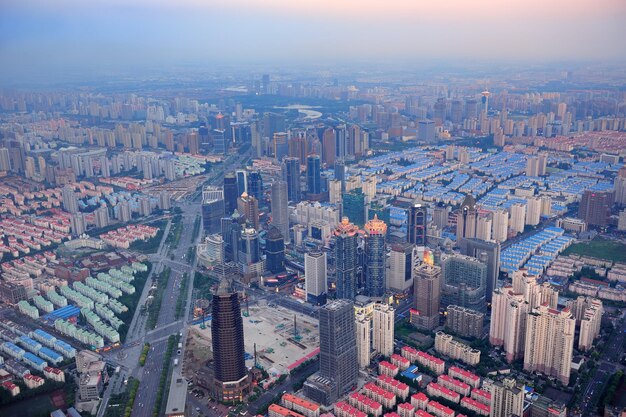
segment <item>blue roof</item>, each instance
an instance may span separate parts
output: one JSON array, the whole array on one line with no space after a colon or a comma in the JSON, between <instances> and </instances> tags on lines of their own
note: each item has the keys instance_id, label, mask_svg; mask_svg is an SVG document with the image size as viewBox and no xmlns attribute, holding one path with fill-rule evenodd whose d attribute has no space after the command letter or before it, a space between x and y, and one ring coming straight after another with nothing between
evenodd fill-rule
<instances>
[{"instance_id":1,"label":"blue roof","mask_svg":"<svg viewBox=\"0 0 626 417\"><path fill-rule=\"evenodd\" d=\"M53 336L46 332L40 329L37 329L33 331L35 333L43 338L50 340L56 339Z\"/></svg>"},{"instance_id":2,"label":"blue roof","mask_svg":"<svg viewBox=\"0 0 626 417\"><path fill-rule=\"evenodd\" d=\"M70 317L78 316L80 313L80 309L73 305L68 305L50 313L45 316L46 319L54 320L59 319L66 319Z\"/></svg>"},{"instance_id":3,"label":"blue roof","mask_svg":"<svg viewBox=\"0 0 626 417\"><path fill-rule=\"evenodd\" d=\"M63 359L63 356L55 351L47 348L46 347L42 347L39 352L40 354L44 354L54 360L59 360L59 361Z\"/></svg>"},{"instance_id":4,"label":"blue roof","mask_svg":"<svg viewBox=\"0 0 626 417\"><path fill-rule=\"evenodd\" d=\"M29 360L31 362L39 366L41 366L45 364L46 363L44 360L29 352L28 352L23 355L23 359Z\"/></svg>"}]
</instances>

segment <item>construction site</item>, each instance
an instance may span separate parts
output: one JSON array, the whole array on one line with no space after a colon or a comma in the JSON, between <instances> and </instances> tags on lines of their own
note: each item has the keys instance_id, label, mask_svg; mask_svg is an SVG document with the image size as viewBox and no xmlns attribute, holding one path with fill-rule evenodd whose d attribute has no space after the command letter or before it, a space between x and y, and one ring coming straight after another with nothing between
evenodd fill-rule
<instances>
[{"instance_id":1,"label":"construction site","mask_svg":"<svg viewBox=\"0 0 626 417\"><path fill-rule=\"evenodd\" d=\"M257 365L267 371L271 378L286 374L299 363L314 355L319 349L319 332L317 319L297 313L283 307L262 305L251 305L242 309L246 357L246 366L251 367ZM186 372L194 373L205 361L211 358L211 321L207 320L205 325L199 324L190 327L189 335L186 348Z\"/></svg>"}]
</instances>

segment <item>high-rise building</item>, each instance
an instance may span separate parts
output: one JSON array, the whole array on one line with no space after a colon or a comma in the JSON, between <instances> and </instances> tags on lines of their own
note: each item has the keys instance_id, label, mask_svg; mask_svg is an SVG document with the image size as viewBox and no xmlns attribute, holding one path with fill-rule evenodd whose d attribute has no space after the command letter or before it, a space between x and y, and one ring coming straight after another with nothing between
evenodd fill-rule
<instances>
[{"instance_id":1,"label":"high-rise building","mask_svg":"<svg viewBox=\"0 0 626 417\"><path fill-rule=\"evenodd\" d=\"M500 381L496 381L492 383L490 391L491 395L490 408L490 417L497 417L520 416L524 416L524 404L525 388L523 383L517 381L511 377L507 377Z\"/></svg>"},{"instance_id":2,"label":"high-rise building","mask_svg":"<svg viewBox=\"0 0 626 417\"><path fill-rule=\"evenodd\" d=\"M495 346L503 346L508 361L511 362L522 357L524 352L526 332L526 321L529 310L529 303L525 301L523 294L515 293L512 287L504 287L495 290L492 299L492 307L489 339L491 344Z\"/></svg>"},{"instance_id":3,"label":"high-rise building","mask_svg":"<svg viewBox=\"0 0 626 417\"><path fill-rule=\"evenodd\" d=\"M342 197L343 215L349 218L355 224L361 228L365 222L365 196L361 188L356 188L356 189L343 193Z\"/></svg>"},{"instance_id":4,"label":"high-rise building","mask_svg":"<svg viewBox=\"0 0 626 417\"><path fill-rule=\"evenodd\" d=\"M329 378L336 384L336 393L337 397L342 395L351 389L357 383L358 368L355 335L355 319L353 302L348 300L333 300L322 307L319 312L320 348L320 375Z\"/></svg>"},{"instance_id":5,"label":"high-rise building","mask_svg":"<svg viewBox=\"0 0 626 417\"><path fill-rule=\"evenodd\" d=\"M382 297L385 290L385 275L386 271L385 262L386 258L385 239L387 232L387 225L376 217L366 223L364 228L366 233L365 244L365 254L366 258L365 267L365 286L367 294L371 297Z\"/></svg>"},{"instance_id":6,"label":"high-rise building","mask_svg":"<svg viewBox=\"0 0 626 417\"><path fill-rule=\"evenodd\" d=\"M260 205L263 205L264 198L263 197L263 181L261 175L258 171L252 171L248 172L247 181L247 191L249 195L255 197Z\"/></svg>"},{"instance_id":7,"label":"high-rise building","mask_svg":"<svg viewBox=\"0 0 626 417\"><path fill-rule=\"evenodd\" d=\"M393 354L394 346L394 337L395 311L393 307L387 304L377 303L374 306L372 323L373 335L373 350L384 356L389 357Z\"/></svg>"},{"instance_id":8,"label":"high-rise building","mask_svg":"<svg viewBox=\"0 0 626 417\"><path fill-rule=\"evenodd\" d=\"M508 236L508 230L509 216L508 212L504 209L497 209L493 212L492 229L492 239L496 241L501 243L507 240Z\"/></svg>"},{"instance_id":9,"label":"high-rise building","mask_svg":"<svg viewBox=\"0 0 626 417\"><path fill-rule=\"evenodd\" d=\"M271 202L272 224L279 229L284 238L284 243L289 244L290 243L289 222L288 199L287 183L284 181L275 181L271 186Z\"/></svg>"},{"instance_id":10,"label":"high-rise building","mask_svg":"<svg viewBox=\"0 0 626 417\"><path fill-rule=\"evenodd\" d=\"M288 197L289 201L298 203L301 199L300 180L300 159L291 157L287 157L283 159L282 168L282 173L283 179L287 184L288 193Z\"/></svg>"},{"instance_id":11,"label":"high-rise building","mask_svg":"<svg viewBox=\"0 0 626 417\"><path fill-rule=\"evenodd\" d=\"M475 258L458 254L451 254L443 257L441 264L443 278L443 282L441 298L442 306L446 306L452 304L482 312L486 312L486 293L487 265L479 260Z\"/></svg>"},{"instance_id":12,"label":"high-rise building","mask_svg":"<svg viewBox=\"0 0 626 417\"><path fill-rule=\"evenodd\" d=\"M244 170L237 170L235 173L236 177L237 189L237 196L241 196L244 192L248 193L248 181L247 179L248 175L248 171Z\"/></svg>"},{"instance_id":13,"label":"high-rise building","mask_svg":"<svg viewBox=\"0 0 626 417\"><path fill-rule=\"evenodd\" d=\"M95 223L97 228L101 228L106 227L109 225L109 217L108 208L105 204L94 211L95 217Z\"/></svg>"},{"instance_id":14,"label":"high-rise building","mask_svg":"<svg viewBox=\"0 0 626 417\"><path fill-rule=\"evenodd\" d=\"M456 216L457 220L456 232L457 238L457 242L460 242L464 238L476 238L476 225L478 213L476 207L475 199L471 195L467 195L464 200Z\"/></svg>"},{"instance_id":15,"label":"high-rise building","mask_svg":"<svg viewBox=\"0 0 626 417\"><path fill-rule=\"evenodd\" d=\"M259 238L257 231L253 228L245 228L240 232L238 251L238 262L243 265L250 265L255 264L261 261Z\"/></svg>"},{"instance_id":16,"label":"high-rise building","mask_svg":"<svg viewBox=\"0 0 626 417\"><path fill-rule=\"evenodd\" d=\"M526 222L526 217L527 205L521 202L517 202L509 205L509 211L510 215L509 224L510 229L518 233L523 233L525 228Z\"/></svg>"},{"instance_id":17,"label":"high-rise building","mask_svg":"<svg viewBox=\"0 0 626 417\"><path fill-rule=\"evenodd\" d=\"M244 331L239 301L237 293L229 293L224 291L214 295L212 303L212 323L211 327L214 371L214 394L217 400L224 402L234 401L238 402L243 400L250 387L248 372L245 362Z\"/></svg>"},{"instance_id":18,"label":"high-rise building","mask_svg":"<svg viewBox=\"0 0 626 417\"><path fill-rule=\"evenodd\" d=\"M316 305L322 305L326 303L327 287L327 259L326 252L318 251L314 251L305 254L304 257L305 281L305 291L306 289L307 302Z\"/></svg>"},{"instance_id":19,"label":"high-rise building","mask_svg":"<svg viewBox=\"0 0 626 417\"><path fill-rule=\"evenodd\" d=\"M71 216L70 229L71 227L72 234L78 236L83 234L86 230L86 226L85 217L83 213L77 212Z\"/></svg>"},{"instance_id":20,"label":"high-rise building","mask_svg":"<svg viewBox=\"0 0 626 417\"><path fill-rule=\"evenodd\" d=\"M319 155L309 155L307 158L307 170L306 174L307 182L307 191L308 195L317 195L321 193L321 161Z\"/></svg>"},{"instance_id":21,"label":"high-rise building","mask_svg":"<svg viewBox=\"0 0 626 417\"><path fill-rule=\"evenodd\" d=\"M363 314L356 316L355 325L356 335L357 351L358 363L360 370L370 365L371 355L371 318Z\"/></svg>"},{"instance_id":22,"label":"high-rise building","mask_svg":"<svg viewBox=\"0 0 626 417\"><path fill-rule=\"evenodd\" d=\"M585 190L583 194L579 209L578 217L586 222L590 226L607 226L611 208L614 202L614 198L615 194L613 190L609 191L601 191Z\"/></svg>"},{"instance_id":23,"label":"high-rise building","mask_svg":"<svg viewBox=\"0 0 626 417\"><path fill-rule=\"evenodd\" d=\"M445 327L450 331L462 337L468 337L481 338L483 333L484 318L484 314L480 312L456 305L448 305L446 312L446 320Z\"/></svg>"},{"instance_id":24,"label":"high-rise building","mask_svg":"<svg viewBox=\"0 0 626 417\"><path fill-rule=\"evenodd\" d=\"M237 199L243 192L239 194L237 182L237 177L234 172L229 172L224 175L223 186L225 209L226 215L229 216L237 209Z\"/></svg>"},{"instance_id":25,"label":"high-rise building","mask_svg":"<svg viewBox=\"0 0 626 417\"><path fill-rule=\"evenodd\" d=\"M259 210L258 205L258 201L255 197L251 196L249 196L245 191L237 201L237 209L238 211L254 229L258 230L260 226Z\"/></svg>"},{"instance_id":26,"label":"high-rise building","mask_svg":"<svg viewBox=\"0 0 626 417\"><path fill-rule=\"evenodd\" d=\"M491 301L491 296L493 291L496 287L497 280L499 275L500 267L500 256L501 248L499 242L488 242L477 239L463 239L459 244L463 254L476 258L487 265L487 275L486 298L488 302Z\"/></svg>"},{"instance_id":27,"label":"high-rise building","mask_svg":"<svg viewBox=\"0 0 626 417\"><path fill-rule=\"evenodd\" d=\"M526 176L532 177L543 176L546 174L547 162L547 154L541 152L539 155L533 156L528 157L526 165Z\"/></svg>"},{"instance_id":28,"label":"high-rise building","mask_svg":"<svg viewBox=\"0 0 626 417\"><path fill-rule=\"evenodd\" d=\"M203 227L205 234L213 234L221 232L221 218L224 217L225 212L224 205L224 192L222 187L212 186L208 186L203 189L203 197L201 210L203 219Z\"/></svg>"},{"instance_id":29,"label":"high-rise building","mask_svg":"<svg viewBox=\"0 0 626 417\"><path fill-rule=\"evenodd\" d=\"M323 133L322 146L322 150L323 162L328 166L334 164L335 160L335 145L336 141L335 132L333 128L327 128Z\"/></svg>"},{"instance_id":30,"label":"high-rise building","mask_svg":"<svg viewBox=\"0 0 626 417\"><path fill-rule=\"evenodd\" d=\"M626 206L626 167L623 167L618 170L618 174L615 179L614 185L615 191L615 202L621 206Z\"/></svg>"},{"instance_id":31,"label":"high-rise building","mask_svg":"<svg viewBox=\"0 0 626 417\"><path fill-rule=\"evenodd\" d=\"M62 201L64 210L71 214L74 214L78 212L78 203L77 199L76 194L72 185L66 185L62 190Z\"/></svg>"},{"instance_id":32,"label":"high-rise building","mask_svg":"<svg viewBox=\"0 0 626 417\"><path fill-rule=\"evenodd\" d=\"M211 139L213 143L214 149L214 153L219 154L226 154L228 150L229 146L228 141L226 137L226 131L223 129L213 129L210 133Z\"/></svg>"},{"instance_id":33,"label":"high-rise building","mask_svg":"<svg viewBox=\"0 0 626 417\"><path fill-rule=\"evenodd\" d=\"M306 137L306 132L303 130L298 130L293 132L293 136L288 141L289 156L299 158L301 164L303 165L306 163L306 159L308 152L308 143Z\"/></svg>"},{"instance_id":34,"label":"high-rise building","mask_svg":"<svg viewBox=\"0 0 626 417\"><path fill-rule=\"evenodd\" d=\"M407 224L407 242L419 246L426 246L427 207L419 203L415 203L409 208Z\"/></svg>"},{"instance_id":35,"label":"high-rise building","mask_svg":"<svg viewBox=\"0 0 626 417\"><path fill-rule=\"evenodd\" d=\"M602 316L604 311L602 301L596 298L580 296L575 300L571 300L567 305L576 321L577 326L579 329L578 350L586 351L593 347L593 341L599 336Z\"/></svg>"},{"instance_id":36,"label":"high-rise building","mask_svg":"<svg viewBox=\"0 0 626 417\"><path fill-rule=\"evenodd\" d=\"M528 314L525 339L524 360L524 370L531 372L540 372L548 376L552 376L565 385L569 384L575 332L575 320L569 310L557 310L541 305Z\"/></svg>"},{"instance_id":37,"label":"high-rise building","mask_svg":"<svg viewBox=\"0 0 626 417\"><path fill-rule=\"evenodd\" d=\"M342 298L352 300L356 296L357 288L357 239L359 230L357 226L350 222L347 217L343 217L341 222L334 231L335 243L335 253L336 285L336 298L340 299Z\"/></svg>"},{"instance_id":38,"label":"high-rise building","mask_svg":"<svg viewBox=\"0 0 626 417\"><path fill-rule=\"evenodd\" d=\"M544 304L553 309L557 308L558 302L558 291L547 282L540 284L537 281L538 277L530 274L524 269L513 272L512 283L514 293L522 295L524 299L529 305L528 310L531 311L536 307Z\"/></svg>"},{"instance_id":39,"label":"high-rise building","mask_svg":"<svg viewBox=\"0 0 626 417\"><path fill-rule=\"evenodd\" d=\"M284 261L285 259L285 248L283 236L279 229L276 227L271 227L268 232L266 238L266 245L265 249L266 255L266 269L274 274L285 271Z\"/></svg>"},{"instance_id":40,"label":"high-rise building","mask_svg":"<svg viewBox=\"0 0 626 417\"><path fill-rule=\"evenodd\" d=\"M479 213L476 222L476 238L481 240L488 241L492 240L492 228L493 216L491 212L484 213Z\"/></svg>"},{"instance_id":41,"label":"high-rise building","mask_svg":"<svg viewBox=\"0 0 626 417\"><path fill-rule=\"evenodd\" d=\"M414 268L414 286L415 308L417 312L415 326L425 330L432 330L439 325L440 290L441 286L441 269L439 266L423 263Z\"/></svg>"},{"instance_id":42,"label":"high-rise building","mask_svg":"<svg viewBox=\"0 0 626 417\"><path fill-rule=\"evenodd\" d=\"M279 161L283 160L283 158L288 157L289 152L288 143L288 133L284 132L277 132L273 134L272 148L272 152L275 159Z\"/></svg>"},{"instance_id":43,"label":"high-rise building","mask_svg":"<svg viewBox=\"0 0 626 417\"><path fill-rule=\"evenodd\" d=\"M431 120L420 120L418 123L418 140L428 143L431 143L435 141L435 122Z\"/></svg>"},{"instance_id":44,"label":"high-rise building","mask_svg":"<svg viewBox=\"0 0 626 417\"><path fill-rule=\"evenodd\" d=\"M414 245L406 243L404 244L392 244L387 263L386 282L387 288L393 291L400 292L406 292L413 284L413 279L412 275L413 267L413 253Z\"/></svg>"}]
</instances>

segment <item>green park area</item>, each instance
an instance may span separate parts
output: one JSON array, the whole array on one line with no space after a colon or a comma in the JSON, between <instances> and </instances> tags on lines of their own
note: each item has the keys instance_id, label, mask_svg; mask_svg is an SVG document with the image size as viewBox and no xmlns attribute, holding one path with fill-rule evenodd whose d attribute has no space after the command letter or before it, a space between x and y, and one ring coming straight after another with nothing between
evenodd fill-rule
<instances>
[{"instance_id":1,"label":"green park area","mask_svg":"<svg viewBox=\"0 0 626 417\"><path fill-rule=\"evenodd\" d=\"M618 262L626 262L626 244L598 237L590 241L577 243L572 245L563 252L564 255L581 255Z\"/></svg>"}]
</instances>

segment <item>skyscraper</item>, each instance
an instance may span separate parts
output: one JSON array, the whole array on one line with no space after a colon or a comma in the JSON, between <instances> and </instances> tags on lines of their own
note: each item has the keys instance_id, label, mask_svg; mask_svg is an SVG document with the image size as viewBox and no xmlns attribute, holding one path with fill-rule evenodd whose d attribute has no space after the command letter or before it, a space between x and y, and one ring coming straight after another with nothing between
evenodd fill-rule
<instances>
[{"instance_id":1,"label":"skyscraper","mask_svg":"<svg viewBox=\"0 0 626 417\"><path fill-rule=\"evenodd\" d=\"M249 196L245 191L237 201L237 209L240 214L245 217L246 220L253 228L259 230L260 224L258 202L253 196Z\"/></svg>"},{"instance_id":2,"label":"skyscraper","mask_svg":"<svg viewBox=\"0 0 626 417\"><path fill-rule=\"evenodd\" d=\"M419 328L426 330L432 330L439 325L440 290L441 284L441 269L439 266L423 263L415 267L414 272L414 285L415 307L418 313L415 324Z\"/></svg>"},{"instance_id":3,"label":"skyscraper","mask_svg":"<svg viewBox=\"0 0 626 417\"><path fill-rule=\"evenodd\" d=\"M441 300L444 307L452 304L482 312L486 311L486 291L487 265L475 258L457 254L444 256L441 263L443 279Z\"/></svg>"},{"instance_id":4,"label":"skyscraper","mask_svg":"<svg viewBox=\"0 0 626 417\"><path fill-rule=\"evenodd\" d=\"M365 285L367 294L371 297L382 297L386 288L385 283L385 275L386 271L385 264L386 257L385 240L387 229L387 225L376 217L366 223L364 228L366 233L365 246L366 256Z\"/></svg>"},{"instance_id":5,"label":"skyscraper","mask_svg":"<svg viewBox=\"0 0 626 417\"><path fill-rule=\"evenodd\" d=\"M335 243L335 253L336 285L336 298L340 299L342 298L352 300L356 296L357 284L356 280L357 266L357 237L359 230L357 226L350 222L347 217L343 217L341 222L334 231Z\"/></svg>"},{"instance_id":6,"label":"skyscraper","mask_svg":"<svg viewBox=\"0 0 626 417\"><path fill-rule=\"evenodd\" d=\"M321 161L319 155L309 155L307 158L307 170L306 174L307 182L307 193L310 195L317 195L321 193Z\"/></svg>"},{"instance_id":7,"label":"skyscraper","mask_svg":"<svg viewBox=\"0 0 626 417\"><path fill-rule=\"evenodd\" d=\"M363 369L370 365L371 353L371 318L363 314L361 314L356 316L355 325L358 362L359 368Z\"/></svg>"},{"instance_id":8,"label":"skyscraper","mask_svg":"<svg viewBox=\"0 0 626 417\"><path fill-rule=\"evenodd\" d=\"M614 198L615 194L613 190L609 191L599 191L585 190L580 204L578 217L586 222L589 226L607 226L611 208L614 202Z\"/></svg>"},{"instance_id":9,"label":"skyscraper","mask_svg":"<svg viewBox=\"0 0 626 417\"><path fill-rule=\"evenodd\" d=\"M343 215L351 219L353 223L360 227L364 226L365 220L365 195L360 187L355 189L344 193L343 192L342 197Z\"/></svg>"},{"instance_id":10,"label":"skyscraper","mask_svg":"<svg viewBox=\"0 0 626 417\"><path fill-rule=\"evenodd\" d=\"M304 254L305 280L305 289L308 302L315 305L322 305L326 303L327 287L327 259L326 252L318 251L315 251Z\"/></svg>"},{"instance_id":11,"label":"skyscraper","mask_svg":"<svg viewBox=\"0 0 626 417\"><path fill-rule=\"evenodd\" d=\"M457 238L457 242L460 242L462 238L476 238L476 230L477 212L475 199L471 195L467 195L461 205L461 207L457 213L457 233L456 231Z\"/></svg>"},{"instance_id":12,"label":"skyscraper","mask_svg":"<svg viewBox=\"0 0 626 417\"><path fill-rule=\"evenodd\" d=\"M531 372L539 372L555 378L565 385L569 384L575 332L575 320L568 309L558 310L541 305L528 314L526 330L524 356L524 370Z\"/></svg>"},{"instance_id":13,"label":"skyscraper","mask_svg":"<svg viewBox=\"0 0 626 417\"><path fill-rule=\"evenodd\" d=\"M357 382L358 372L357 347L356 340L354 306L350 300L333 300L322 307L319 311L320 353L320 367L319 376L330 380L333 388L326 404L332 402L353 388ZM309 396L307 387L305 383L305 393Z\"/></svg>"},{"instance_id":14,"label":"skyscraper","mask_svg":"<svg viewBox=\"0 0 626 417\"><path fill-rule=\"evenodd\" d=\"M388 260L386 276L386 287L397 292L403 292L408 290L413 284L413 279L412 275L413 267L413 250L414 246L412 244L405 243L401 244L392 244Z\"/></svg>"},{"instance_id":15,"label":"skyscraper","mask_svg":"<svg viewBox=\"0 0 626 417\"><path fill-rule=\"evenodd\" d=\"M487 275L486 298L488 302L491 301L491 295L496 286L497 281L500 269L500 256L501 248L499 242L488 242L473 238L474 239L462 239L459 245L463 254L476 258L487 265Z\"/></svg>"},{"instance_id":16,"label":"skyscraper","mask_svg":"<svg viewBox=\"0 0 626 417\"><path fill-rule=\"evenodd\" d=\"M431 120L420 120L418 123L418 140L428 143L435 142L435 122Z\"/></svg>"},{"instance_id":17,"label":"skyscraper","mask_svg":"<svg viewBox=\"0 0 626 417\"><path fill-rule=\"evenodd\" d=\"M426 244L427 209L427 207L419 203L415 203L410 207L408 215L407 226L407 242L419 246L425 246Z\"/></svg>"},{"instance_id":18,"label":"skyscraper","mask_svg":"<svg viewBox=\"0 0 626 417\"><path fill-rule=\"evenodd\" d=\"M526 321L529 310L529 303L525 301L523 294L516 293L511 286L497 289L493 292L491 317L489 337L490 343L495 346L503 346L506 354L507 361L511 362L522 357L524 353L525 340L526 334Z\"/></svg>"},{"instance_id":19,"label":"skyscraper","mask_svg":"<svg viewBox=\"0 0 626 417\"><path fill-rule=\"evenodd\" d=\"M285 248L283 236L277 227L271 227L268 232L266 238L266 269L273 273L278 273L285 270L284 262L285 256Z\"/></svg>"},{"instance_id":20,"label":"skyscraper","mask_svg":"<svg viewBox=\"0 0 626 417\"><path fill-rule=\"evenodd\" d=\"M282 165L282 172L283 180L287 183L288 197L289 201L296 202L300 202L301 198L300 181L300 161L298 158L290 157L284 157Z\"/></svg>"},{"instance_id":21,"label":"skyscraper","mask_svg":"<svg viewBox=\"0 0 626 417\"><path fill-rule=\"evenodd\" d=\"M248 265L255 264L261 261L259 238L257 231L253 228L244 228L240 233L238 244L238 262L243 265Z\"/></svg>"},{"instance_id":22,"label":"skyscraper","mask_svg":"<svg viewBox=\"0 0 626 417\"><path fill-rule=\"evenodd\" d=\"M212 303L212 339L214 374L214 394L217 400L224 402L233 401L242 401L249 388L249 381L248 372L245 363L244 333L239 301L237 293L229 293L224 291L214 295Z\"/></svg>"},{"instance_id":23,"label":"skyscraper","mask_svg":"<svg viewBox=\"0 0 626 417\"><path fill-rule=\"evenodd\" d=\"M237 200L238 196L242 194L245 190L240 193L239 194L237 182L237 177L234 172L229 172L224 175L223 186L224 193L225 211L227 216L231 216L237 207Z\"/></svg>"},{"instance_id":24,"label":"skyscraper","mask_svg":"<svg viewBox=\"0 0 626 417\"><path fill-rule=\"evenodd\" d=\"M271 202L272 224L280 230L286 244L290 243L289 223L288 200L287 182L283 181L275 181L271 186Z\"/></svg>"},{"instance_id":25,"label":"skyscraper","mask_svg":"<svg viewBox=\"0 0 626 417\"><path fill-rule=\"evenodd\" d=\"M384 356L390 357L393 353L394 347L394 337L395 315L395 311L393 307L387 304L377 303L374 306L372 323L373 335L373 347L376 352Z\"/></svg>"},{"instance_id":26,"label":"skyscraper","mask_svg":"<svg viewBox=\"0 0 626 417\"><path fill-rule=\"evenodd\" d=\"M259 204L259 205L263 205L263 181L261 175L258 171L252 171L248 173L247 180L248 185L247 186L247 190L248 194L256 198Z\"/></svg>"},{"instance_id":27,"label":"skyscraper","mask_svg":"<svg viewBox=\"0 0 626 417\"><path fill-rule=\"evenodd\" d=\"M224 193L222 187L212 186L208 186L203 189L203 197L201 210L203 219L203 227L205 234L213 234L221 232L221 218L224 217L225 212L224 205Z\"/></svg>"},{"instance_id":28,"label":"skyscraper","mask_svg":"<svg viewBox=\"0 0 626 417\"><path fill-rule=\"evenodd\" d=\"M519 383L513 377L507 377L500 381L495 381L491 386L490 417L497 417L520 416L524 415L524 404L525 388L523 383Z\"/></svg>"}]
</instances>

